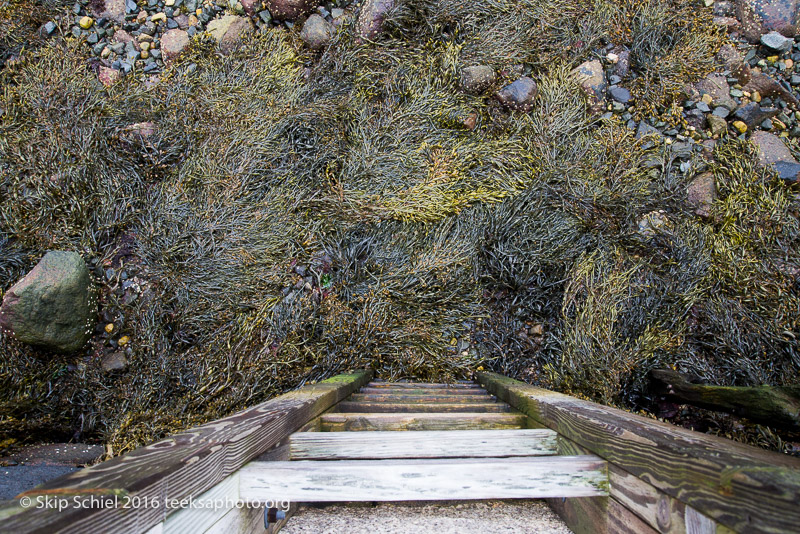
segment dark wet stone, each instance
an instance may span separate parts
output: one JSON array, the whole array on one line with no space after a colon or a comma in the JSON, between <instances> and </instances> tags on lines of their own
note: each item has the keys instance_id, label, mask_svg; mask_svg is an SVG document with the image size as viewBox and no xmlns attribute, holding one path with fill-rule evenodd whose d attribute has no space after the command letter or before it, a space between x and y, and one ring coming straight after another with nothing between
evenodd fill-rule
<instances>
[{"instance_id":1,"label":"dark wet stone","mask_svg":"<svg viewBox=\"0 0 800 534\"><path fill-rule=\"evenodd\" d=\"M527 112L533 109L534 101L538 93L538 87L534 80L528 77L524 77L501 89L494 97L511 110Z\"/></svg>"},{"instance_id":2,"label":"dark wet stone","mask_svg":"<svg viewBox=\"0 0 800 534\"><path fill-rule=\"evenodd\" d=\"M781 111L776 108L762 108L757 102L750 102L736 110L734 117L746 124L749 130L751 130L756 126L766 120L774 117Z\"/></svg>"}]
</instances>

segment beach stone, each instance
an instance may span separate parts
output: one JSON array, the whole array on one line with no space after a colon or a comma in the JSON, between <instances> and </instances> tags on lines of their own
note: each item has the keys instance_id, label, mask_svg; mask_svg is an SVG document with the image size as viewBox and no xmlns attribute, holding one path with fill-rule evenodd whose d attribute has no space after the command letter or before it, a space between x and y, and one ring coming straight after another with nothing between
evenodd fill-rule
<instances>
[{"instance_id":1,"label":"beach stone","mask_svg":"<svg viewBox=\"0 0 800 534\"><path fill-rule=\"evenodd\" d=\"M737 103L730 94L730 89L726 78L720 74L713 73L694 85L694 90L701 97L708 94L711 98L711 104L715 107L723 107L731 111L737 108Z\"/></svg>"},{"instance_id":2,"label":"beach stone","mask_svg":"<svg viewBox=\"0 0 800 534\"><path fill-rule=\"evenodd\" d=\"M325 47L331 40L334 34L335 30L334 26L318 14L312 14L306 21L303 26L300 36L303 41L311 48L317 50Z\"/></svg>"},{"instance_id":3,"label":"beach stone","mask_svg":"<svg viewBox=\"0 0 800 534\"><path fill-rule=\"evenodd\" d=\"M756 146L760 164L767 167L772 166L782 179L792 182L797 182L800 171L800 164L782 140L777 136L768 132L756 131L750 136L750 142Z\"/></svg>"},{"instance_id":4,"label":"beach stone","mask_svg":"<svg viewBox=\"0 0 800 534\"><path fill-rule=\"evenodd\" d=\"M623 104L627 104L631 99L631 94L629 90L625 88L616 86L610 88L609 93L612 99Z\"/></svg>"},{"instance_id":5,"label":"beach stone","mask_svg":"<svg viewBox=\"0 0 800 534\"><path fill-rule=\"evenodd\" d=\"M387 14L395 5L395 0L365 0L361 8L357 23L358 35L363 39L374 40L379 36L383 29L384 20Z\"/></svg>"},{"instance_id":6,"label":"beach stone","mask_svg":"<svg viewBox=\"0 0 800 534\"><path fill-rule=\"evenodd\" d=\"M240 0L240 3L244 11L247 15L254 18L261 9L262 4L261 0Z\"/></svg>"},{"instance_id":7,"label":"beach stone","mask_svg":"<svg viewBox=\"0 0 800 534\"><path fill-rule=\"evenodd\" d=\"M319 0L265 0L265 4L273 19L280 21L294 21L299 18L310 13L316 9L320 3Z\"/></svg>"},{"instance_id":8,"label":"beach stone","mask_svg":"<svg viewBox=\"0 0 800 534\"><path fill-rule=\"evenodd\" d=\"M119 80L120 76L120 71L109 67L100 66L98 70L98 80L106 87L110 87Z\"/></svg>"},{"instance_id":9,"label":"beach stone","mask_svg":"<svg viewBox=\"0 0 800 534\"><path fill-rule=\"evenodd\" d=\"M101 362L101 368L106 372L123 370L128 366L128 362L123 351L116 351L104 356Z\"/></svg>"},{"instance_id":10,"label":"beach stone","mask_svg":"<svg viewBox=\"0 0 800 534\"><path fill-rule=\"evenodd\" d=\"M506 86L496 93L495 98L511 110L527 112L533 109L534 102L538 92L538 87L534 80L528 77L524 77Z\"/></svg>"},{"instance_id":11,"label":"beach stone","mask_svg":"<svg viewBox=\"0 0 800 534\"><path fill-rule=\"evenodd\" d=\"M231 52L241 41L243 35L252 31L252 26L248 18L231 15L226 15L220 18L212 20L207 27L207 31L218 41L220 50L225 54Z\"/></svg>"},{"instance_id":12,"label":"beach stone","mask_svg":"<svg viewBox=\"0 0 800 534\"><path fill-rule=\"evenodd\" d=\"M88 3L94 16L98 19L104 18L120 24L124 23L126 11L126 4L125 0L98 0Z\"/></svg>"},{"instance_id":13,"label":"beach stone","mask_svg":"<svg viewBox=\"0 0 800 534\"><path fill-rule=\"evenodd\" d=\"M777 52L784 52L790 49L793 44L793 39L786 37L775 31L773 31L761 36L761 44L770 49Z\"/></svg>"},{"instance_id":14,"label":"beach stone","mask_svg":"<svg viewBox=\"0 0 800 534\"><path fill-rule=\"evenodd\" d=\"M766 97L770 98L774 97L778 97L793 105L798 105L798 100L793 94L774 79L769 76L762 73L757 73L752 75L750 81L743 87L743 91L748 91L752 95L756 93L762 98Z\"/></svg>"},{"instance_id":15,"label":"beach stone","mask_svg":"<svg viewBox=\"0 0 800 534\"><path fill-rule=\"evenodd\" d=\"M734 117L745 124L750 131L756 126L762 123L764 120L773 118L779 114L780 110L776 108L762 108L757 102L751 102L738 108L734 113Z\"/></svg>"},{"instance_id":16,"label":"beach stone","mask_svg":"<svg viewBox=\"0 0 800 534\"><path fill-rule=\"evenodd\" d=\"M717 189L713 173L707 172L695 178L687 188L688 205L694 209L694 213L700 217L707 218L711 215L711 207L713 203L718 197Z\"/></svg>"},{"instance_id":17,"label":"beach stone","mask_svg":"<svg viewBox=\"0 0 800 534\"><path fill-rule=\"evenodd\" d=\"M798 22L800 18L800 0L737 0L736 9L736 15L742 25L742 31L745 37L752 43L757 43L764 34L775 30L785 37L795 37Z\"/></svg>"},{"instance_id":18,"label":"beach stone","mask_svg":"<svg viewBox=\"0 0 800 534\"><path fill-rule=\"evenodd\" d=\"M474 94L478 94L486 90L494 83L496 79L494 69L490 66L480 65L463 68L461 75L461 87L466 92Z\"/></svg>"},{"instance_id":19,"label":"beach stone","mask_svg":"<svg viewBox=\"0 0 800 534\"><path fill-rule=\"evenodd\" d=\"M727 123L725 119L712 114L707 116L708 125L712 135L721 135L727 131Z\"/></svg>"},{"instance_id":20,"label":"beach stone","mask_svg":"<svg viewBox=\"0 0 800 534\"><path fill-rule=\"evenodd\" d=\"M187 47L189 44L189 37L186 31L178 29L172 29L165 32L161 38L161 50L165 63L180 55Z\"/></svg>"},{"instance_id":21,"label":"beach stone","mask_svg":"<svg viewBox=\"0 0 800 534\"><path fill-rule=\"evenodd\" d=\"M602 63L598 60L594 60L585 62L577 67L573 72L589 100L590 107L593 112L603 112L605 109L605 96L607 84Z\"/></svg>"},{"instance_id":22,"label":"beach stone","mask_svg":"<svg viewBox=\"0 0 800 534\"><path fill-rule=\"evenodd\" d=\"M728 43L721 48L716 57L718 61L726 70L730 71L732 77L737 79L738 83L744 86L751 80L751 70L749 64L745 62L743 56L736 48Z\"/></svg>"},{"instance_id":23,"label":"beach stone","mask_svg":"<svg viewBox=\"0 0 800 534\"><path fill-rule=\"evenodd\" d=\"M21 280L7 291L0 307L0 327L13 333L14 337L21 342L60 352L73 352L84 346L90 337L97 307L95 294L87 266L77 252L51 251Z\"/></svg>"}]
</instances>

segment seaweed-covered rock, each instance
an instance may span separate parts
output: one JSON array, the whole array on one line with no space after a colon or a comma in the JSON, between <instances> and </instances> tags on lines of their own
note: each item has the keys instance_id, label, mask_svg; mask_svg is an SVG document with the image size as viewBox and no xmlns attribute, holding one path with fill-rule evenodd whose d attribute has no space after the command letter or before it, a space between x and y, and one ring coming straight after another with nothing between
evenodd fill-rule
<instances>
[{"instance_id":1,"label":"seaweed-covered rock","mask_svg":"<svg viewBox=\"0 0 800 534\"><path fill-rule=\"evenodd\" d=\"M300 17L305 15L316 9L320 2L317 0L266 0L265 4L273 19L280 21L293 21Z\"/></svg>"},{"instance_id":2,"label":"seaweed-covered rock","mask_svg":"<svg viewBox=\"0 0 800 534\"><path fill-rule=\"evenodd\" d=\"M594 60L585 62L577 67L573 72L577 77L580 84L584 92L589 98L589 104L593 112L602 112L605 107L605 97L607 86L605 75L602 63L598 60Z\"/></svg>"},{"instance_id":3,"label":"seaweed-covered rock","mask_svg":"<svg viewBox=\"0 0 800 534\"><path fill-rule=\"evenodd\" d=\"M461 74L461 86L464 91L469 93L476 94L483 92L491 86L495 81L495 74L494 70L491 66L483 65L477 65L464 68Z\"/></svg>"},{"instance_id":4,"label":"seaweed-covered rock","mask_svg":"<svg viewBox=\"0 0 800 534\"><path fill-rule=\"evenodd\" d=\"M327 21L321 16L317 14L312 14L306 21L303 26L300 36L303 41L311 48L317 50L325 47L331 40L334 34L335 29L333 25Z\"/></svg>"},{"instance_id":5,"label":"seaweed-covered rock","mask_svg":"<svg viewBox=\"0 0 800 534\"><path fill-rule=\"evenodd\" d=\"M89 339L96 310L96 301L88 268L80 255L74 252L51 251L21 280L7 291L0 308L0 327L12 332L15 338L25 343L61 352L72 352L81 348Z\"/></svg>"},{"instance_id":6,"label":"seaweed-covered rock","mask_svg":"<svg viewBox=\"0 0 800 534\"><path fill-rule=\"evenodd\" d=\"M161 49L165 62L173 59L181 54L189 44L189 37L186 31L176 28L165 32L161 39Z\"/></svg>"},{"instance_id":7,"label":"seaweed-covered rock","mask_svg":"<svg viewBox=\"0 0 800 534\"><path fill-rule=\"evenodd\" d=\"M538 87L534 80L528 77L523 77L501 89L496 95L496 99L511 110L527 112L532 110L535 99L538 93Z\"/></svg>"},{"instance_id":8,"label":"seaweed-covered rock","mask_svg":"<svg viewBox=\"0 0 800 534\"><path fill-rule=\"evenodd\" d=\"M218 41L220 50L225 54L230 53L240 42L243 35L253 30L249 18L232 15L226 15L210 22L207 27L207 31Z\"/></svg>"},{"instance_id":9,"label":"seaweed-covered rock","mask_svg":"<svg viewBox=\"0 0 800 534\"><path fill-rule=\"evenodd\" d=\"M776 31L785 36L792 37L796 34L797 27L800 17L800 1L796 0L738 0L736 8L737 17L742 24L742 29L745 36L750 42L755 43L759 41L762 35L772 31Z\"/></svg>"},{"instance_id":10,"label":"seaweed-covered rock","mask_svg":"<svg viewBox=\"0 0 800 534\"><path fill-rule=\"evenodd\" d=\"M749 64L745 62L741 53L730 44L725 44L720 50L717 55L717 60L723 65L726 70L730 71L732 77L736 78L739 84L744 85L751 81L751 70Z\"/></svg>"},{"instance_id":11,"label":"seaweed-covered rock","mask_svg":"<svg viewBox=\"0 0 800 534\"><path fill-rule=\"evenodd\" d=\"M395 5L395 0L366 0L362 6L358 19L357 27L359 36L364 39L374 40L382 31L384 21L387 14Z\"/></svg>"},{"instance_id":12,"label":"seaweed-covered rock","mask_svg":"<svg viewBox=\"0 0 800 534\"><path fill-rule=\"evenodd\" d=\"M800 164L794 157L788 148L780 138L770 133L761 131L757 131L752 134L750 140L757 148L760 163L765 166L772 166L782 179L794 182L798 181L798 175L800 175Z\"/></svg>"},{"instance_id":13,"label":"seaweed-covered rock","mask_svg":"<svg viewBox=\"0 0 800 534\"><path fill-rule=\"evenodd\" d=\"M722 107L731 111L737 108L737 103L730 94L730 88L725 77L719 74L712 73L702 80L694 85L695 94L689 95L694 97L698 96L701 97L707 94L712 98L711 105L715 107Z\"/></svg>"}]
</instances>

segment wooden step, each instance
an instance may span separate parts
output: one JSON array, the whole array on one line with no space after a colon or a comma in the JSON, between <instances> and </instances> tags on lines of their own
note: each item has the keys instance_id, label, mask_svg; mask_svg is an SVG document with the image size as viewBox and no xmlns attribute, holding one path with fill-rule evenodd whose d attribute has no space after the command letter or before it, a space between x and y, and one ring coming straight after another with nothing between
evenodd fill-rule
<instances>
[{"instance_id":1,"label":"wooden step","mask_svg":"<svg viewBox=\"0 0 800 534\"><path fill-rule=\"evenodd\" d=\"M499 430L392 432L297 432L291 435L289 440L290 460L397 459L510 457L557 455L557 435L553 430L531 429L513 430Z\"/></svg>"},{"instance_id":2,"label":"wooden step","mask_svg":"<svg viewBox=\"0 0 800 534\"><path fill-rule=\"evenodd\" d=\"M325 413L320 418L320 430L324 432L337 431L387 431L410 430L470 430L515 429L526 428L527 418L524 414L501 413L453 413L449 414L435 413Z\"/></svg>"},{"instance_id":3,"label":"wooden step","mask_svg":"<svg viewBox=\"0 0 800 534\"><path fill-rule=\"evenodd\" d=\"M368 394L373 394L390 395L394 394L411 395L429 395L433 394L440 395L457 395L461 396L482 395L488 395L487 391L481 388L376 388L367 386L360 389L359 393Z\"/></svg>"},{"instance_id":4,"label":"wooden step","mask_svg":"<svg viewBox=\"0 0 800 534\"><path fill-rule=\"evenodd\" d=\"M484 389L479 384L473 383L469 383L457 382L449 384L441 383L405 382L377 382L373 381L368 383L366 387L375 388L390 388L399 389L403 388L408 389Z\"/></svg>"},{"instance_id":5,"label":"wooden step","mask_svg":"<svg viewBox=\"0 0 800 534\"><path fill-rule=\"evenodd\" d=\"M510 408L507 404L495 402L487 403L415 403L406 403L384 402L370 403L343 401L335 406L334 411L338 412L359 413L449 413L461 412L480 413L498 413L509 412Z\"/></svg>"},{"instance_id":6,"label":"wooden step","mask_svg":"<svg viewBox=\"0 0 800 534\"><path fill-rule=\"evenodd\" d=\"M407 403L476 403L495 402L496 398L488 394L478 395L456 395L458 394L444 395L433 394L425 395L387 394L376 394L354 393L346 400L356 402L384 402Z\"/></svg>"},{"instance_id":7,"label":"wooden step","mask_svg":"<svg viewBox=\"0 0 800 534\"><path fill-rule=\"evenodd\" d=\"M604 461L594 456L554 456L550 457L437 460L362 460L250 462L239 471L240 499L246 502L338 502L495 499L518 498L528 499L599 496L607 495L607 467Z\"/></svg>"}]
</instances>

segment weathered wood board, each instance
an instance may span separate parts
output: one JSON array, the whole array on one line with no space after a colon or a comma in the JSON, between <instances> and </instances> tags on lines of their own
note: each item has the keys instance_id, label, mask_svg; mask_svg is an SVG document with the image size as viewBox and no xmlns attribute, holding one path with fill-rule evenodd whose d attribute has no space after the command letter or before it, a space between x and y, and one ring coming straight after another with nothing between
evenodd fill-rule
<instances>
[{"instance_id":1,"label":"weathered wood board","mask_svg":"<svg viewBox=\"0 0 800 534\"><path fill-rule=\"evenodd\" d=\"M422 458L466 458L536 456L555 455L557 446L556 433L550 430L513 430L389 432L299 432L290 436L290 460L385 459Z\"/></svg>"},{"instance_id":2,"label":"weathered wood board","mask_svg":"<svg viewBox=\"0 0 800 534\"><path fill-rule=\"evenodd\" d=\"M484 389L479 384L458 382L449 384L441 383L406 382L384 382L372 381L367 384L367 387L371 388L416 389L414 390L425 389L457 389L462 390L475 389L480 390Z\"/></svg>"},{"instance_id":3,"label":"weathered wood board","mask_svg":"<svg viewBox=\"0 0 800 534\"><path fill-rule=\"evenodd\" d=\"M601 457L718 523L737 532L769 532L780 533L794 531L800 523L800 460L750 447L717 437L694 432L625 412L538 388L491 373L480 373L479 378L489 391L519 410Z\"/></svg>"},{"instance_id":4,"label":"weathered wood board","mask_svg":"<svg viewBox=\"0 0 800 534\"><path fill-rule=\"evenodd\" d=\"M344 401L335 406L334 411L346 413L453 413L464 412L501 413L510 412L508 404L495 402L483 403L412 403L380 402L372 403Z\"/></svg>"},{"instance_id":5,"label":"weathered wood board","mask_svg":"<svg viewBox=\"0 0 800 534\"><path fill-rule=\"evenodd\" d=\"M322 432L337 431L375 431L420 430L468 430L526 428L526 416L520 414L502 413L455 413L449 414L427 413L414 413L410 414L396 413L381 414L377 413L327 413L320 417Z\"/></svg>"},{"instance_id":6,"label":"weathered wood board","mask_svg":"<svg viewBox=\"0 0 800 534\"><path fill-rule=\"evenodd\" d=\"M396 388L392 388L388 387L384 388L370 387L362 387L359 393L368 394L380 394L384 395L389 394L402 393L402 395L457 395L461 396L476 395L486 395L487 393L484 389L480 388L414 388L410 387Z\"/></svg>"},{"instance_id":7,"label":"weathered wood board","mask_svg":"<svg viewBox=\"0 0 800 534\"><path fill-rule=\"evenodd\" d=\"M371 394L355 393L346 400L354 402L384 402L407 403L477 403L496 402L497 399L487 394L475 395L463 395L453 394L447 395L425 394L412 395L400 394Z\"/></svg>"},{"instance_id":8,"label":"weathered wood board","mask_svg":"<svg viewBox=\"0 0 800 534\"><path fill-rule=\"evenodd\" d=\"M425 460L372 460L252 462L240 470L240 496L247 501L262 502L278 499L304 502L454 500L513 498L581 497L607 494L607 475L605 462L593 456L574 457L499 458L487 459Z\"/></svg>"}]
</instances>

